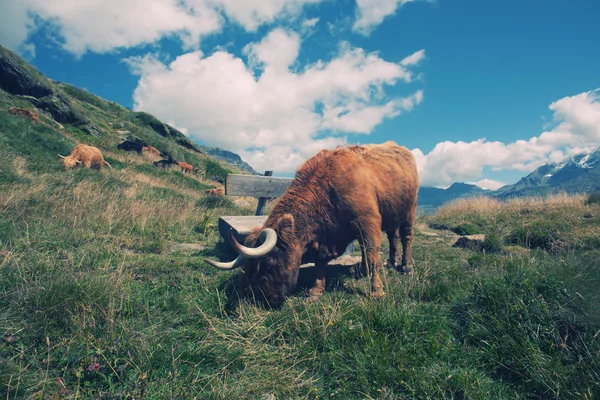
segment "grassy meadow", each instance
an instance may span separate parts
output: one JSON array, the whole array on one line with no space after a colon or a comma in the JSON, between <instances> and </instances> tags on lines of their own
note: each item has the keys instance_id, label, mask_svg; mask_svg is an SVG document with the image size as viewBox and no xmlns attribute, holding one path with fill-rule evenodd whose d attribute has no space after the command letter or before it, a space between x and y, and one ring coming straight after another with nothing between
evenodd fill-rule
<instances>
[{"instance_id":1,"label":"grassy meadow","mask_svg":"<svg viewBox=\"0 0 600 400\"><path fill-rule=\"evenodd\" d=\"M220 214L252 214L256 202L205 197L203 191L211 184L174 170L155 169L142 156L104 151L114 170L63 170L55 152L68 153L72 146L68 136L57 136L52 129L0 113L0 397L8 399L385 399L592 399L600 397L600 204L599 196L560 196L499 201L481 198L458 201L417 220L414 255L416 273L407 277L386 269L383 276L387 296L380 300L369 299L367 278L356 279L349 271L331 271L327 291L320 301L307 303L304 298L311 271L302 271L302 285L280 310L269 310L237 299L231 289L232 274L215 270L201 262L204 257L227 260L234 256L220 239L215 225ZM452 247L459 235L486 235L481 244L467 248Z\"/></svg>"}]
</instances>

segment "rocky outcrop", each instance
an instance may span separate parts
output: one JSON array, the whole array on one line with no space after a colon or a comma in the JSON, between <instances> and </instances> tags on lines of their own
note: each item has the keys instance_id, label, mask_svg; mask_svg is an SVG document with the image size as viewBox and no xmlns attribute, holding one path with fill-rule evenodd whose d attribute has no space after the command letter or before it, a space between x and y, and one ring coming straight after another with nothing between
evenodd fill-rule
<instances>
[{"instance_id":1,"label":"rocky outcrop","mask_svg":"<svg viewBox=\"0 0 600 400\"><path fill-rule=\"evenodd\" d=\"M27 72L21 68L12 60L0 54L0 88L12 94L19 95L24 95L31 96L35 98L40 98L52 94L52 90L38 81Z\"/></svg>"},{"instance_id":2,"label":"rocky outcrop","mask_svg":"<svg viewBox=\"0 0 600 400\"><path fill-rule=\"evenodd\" d=\"M249 172L254 175L260 175L250 165L243 161L239 155L230 151L222 149L217 147L201 146L204 151L218 160L223 161L236 166L241 169L245 171Z\"/></svg>"},{"instance_id":3,"label":"rocky outcrop","mask_svg":"<svg viewBox=\"0 0 600 400\"><path fill-rule=\"evenodd\" d=\"M49 113L56 122L63 123L67 123L75 126L79 126L87 124L87 121L74 110L72 108L68 101L58 94L54 93L38 99L29 99L36 107Z\"/></svg>"}]
</instances>

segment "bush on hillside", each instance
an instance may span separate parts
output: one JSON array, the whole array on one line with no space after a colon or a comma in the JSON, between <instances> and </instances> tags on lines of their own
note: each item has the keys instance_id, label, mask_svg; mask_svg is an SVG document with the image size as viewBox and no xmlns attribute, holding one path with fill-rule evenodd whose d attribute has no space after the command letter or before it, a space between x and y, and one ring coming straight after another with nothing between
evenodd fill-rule
<instances>
[{"instance_id":1,"label":"bush on hillside","mask_svg":"<svg viewBox=\"0 0 600 400\"><path fill-rule=\"evenodd\" d=\"M598 193L593 193L589 194L585 202L586 205L599 204L600 204L600 192L596 192Z\"/></svg>"},{"instance_id":2,"label":"bush on hillside","mask_svg":"<svg viewBox=\"0 0 600 400\"><path fill-rule=\"evenodd\" d=\"M513 244L532 249L542 249L554 253L559 253L566 247L567 239L561 233L559 225L550 221L536 221L529 225L523 225L516 228L511 231L506 240L507 244Z\"/></svg>"}]
</instances>

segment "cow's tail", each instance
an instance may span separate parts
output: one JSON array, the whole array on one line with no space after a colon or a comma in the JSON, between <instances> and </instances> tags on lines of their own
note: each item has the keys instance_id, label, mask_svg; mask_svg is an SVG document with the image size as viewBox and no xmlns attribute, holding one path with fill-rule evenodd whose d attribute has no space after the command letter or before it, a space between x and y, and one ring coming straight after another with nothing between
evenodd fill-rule
<instances>
[{"instance_id":1,"label":"cow's tail","mask_svg":"<svg viewBox=\"0 0 600 400\"><path fill-rule=\"evenodd\" d=\"M110 168L112 171L112 168L110 164L106 161L104 159L104 164Z\"/></svg>"}]
</instances>

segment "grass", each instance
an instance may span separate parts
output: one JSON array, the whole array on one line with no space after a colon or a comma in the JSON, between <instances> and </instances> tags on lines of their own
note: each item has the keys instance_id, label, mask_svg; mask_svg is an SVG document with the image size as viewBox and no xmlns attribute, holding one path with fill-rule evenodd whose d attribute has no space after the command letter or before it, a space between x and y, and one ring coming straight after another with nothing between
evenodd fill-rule
<instances>
[{"instance_id":1,"label":"grass","mask_svg":"<svg viewBox=\"0 0 600 400\"><path fill-rule=\"evenodd\" d=\"M600 259L596 250L578 244L600 230L598 219L580 217L586 213L598 215L598 204L585 204L585 198L567 196L496 203L478 199L447 206L436 215L419 218L414 251L416 273L405 277L388 270L383 275L387 296L378 302L368 298L368 281L343 274L329 278L328 289L321 302L306 303L303 286L280 310L266 310L244 301L231 303L230 274L213 270L202 263L202 257L231 258L216 232L216 216L241 212L236 206L203 195L203 186L187 183L192 179L175 170L156 171L135 163L110 172L86 171L34 173L25 158L12 166L13 173L28 180L6 182L0 196L0 394L7 398L266 398L367 398L390 399L415 398L596 398L600 395L599 354ZM514 226L533 226L543 220L561 232L569 243L558 253L507 241ZM427 225L453 226L475 223L488 234L485 252L450 247L457 236L451 230L430 230ZM203 250L173 252L174 243L202 243Z\"/></svg>"},{"instance_id":2,"label":"grass","mask_svg":"<svg viewBox=\"0 0 600 400\"><path fill-rule=\"evenodd\" d=\"M110 136L97 141L114 170L63 170L55 153L67 154L76 142L91 138L67 125L60 133L50 120L38 125L0 111L0 386L0 397L10 399L32 398L107 399L120 398L285 399L416 399L600 398L600 292L600 203L592 196L558 196L497 201L484 198L461 200L441 208L437 214L418 217L414 247L415 273L408 277L387 269L382 272L387 297L377 301L368 297L368 280L344 271L329 271L326 293L319 302L305 302L312 271L301 271L299 291L279 310L268 310L238 299L231 289L234 275L207 267L202 258L229 260L235 256L219 236L216 223L219 215L253 214L256 203L206 196L204 190L212 184L174 169L155 169L145 157L114 150L116 139ZM66 88L94 125L110 133L110 114L138 135L168 144L134 124L131 112L94 99L87 92ZM481 248L465 249L452 247L458 234L485 234ZM202 163L202 156L173 147L179 154ZM17 102L0 92L0 103ZM221 175L221 163L210 164ZM193 244L188 251L179 244Z\"/></svg>"}]
</instances>

